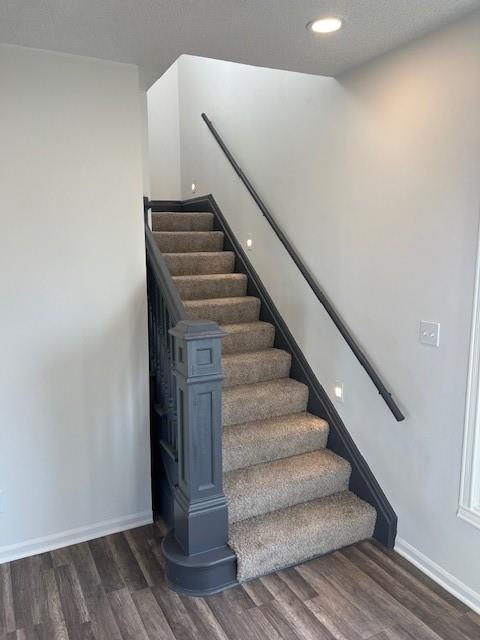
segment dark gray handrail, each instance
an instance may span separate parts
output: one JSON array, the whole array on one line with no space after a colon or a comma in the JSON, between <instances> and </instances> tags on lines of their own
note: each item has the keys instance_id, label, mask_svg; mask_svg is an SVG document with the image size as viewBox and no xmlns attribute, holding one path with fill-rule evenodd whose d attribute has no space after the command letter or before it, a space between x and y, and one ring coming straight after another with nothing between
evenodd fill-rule
<instances>
[{"instance_id":1,"label":"dark gray handrail","mask_svg":"<svg viewBox=\"0 0 480 640\"><path fill-rule=\"evenodd\" d=\"M359 346L332 303L316 281L284 233L278 225L270 212L241 168L234 158L218 132L206 114L202 112L201 116L235 171L251 195L255 202L305 279L317 298L321 303L360 363L364 368L397 421L405 420L403 414L365 354Z\"/></svg>"},{"instance_id":2,"label":"dark gray handrail","mask_svg":"<svg viewBox=\"0 0 480 640\"><path fill-rule=\"evenodd\" d=\"M177 323L182 320L188 320L187 314L164 258L159 250L152 232L146 222L145 224L145 235L147 258L152 269L152 271L168 307L170 313L173 321Z\"/></svg>"}]
</instances>

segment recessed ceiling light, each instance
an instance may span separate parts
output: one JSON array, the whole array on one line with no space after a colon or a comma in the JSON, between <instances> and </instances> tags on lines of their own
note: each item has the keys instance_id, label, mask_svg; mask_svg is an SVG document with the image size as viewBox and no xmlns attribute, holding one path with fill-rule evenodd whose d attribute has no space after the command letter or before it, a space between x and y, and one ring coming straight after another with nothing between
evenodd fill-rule
<instances>
[{"instance_id":1,"label":"recessed ceiling light","mask_svg":"<svg viewBox=\"0 0 480 640\"><path fill-rule=\"evenodd\" d=\"M311 21L306 25L308 29L314 33L319 34L329 34L338 31L342 26L342 20L337 17L326 17Z\"/></svg>"}]
</instances>

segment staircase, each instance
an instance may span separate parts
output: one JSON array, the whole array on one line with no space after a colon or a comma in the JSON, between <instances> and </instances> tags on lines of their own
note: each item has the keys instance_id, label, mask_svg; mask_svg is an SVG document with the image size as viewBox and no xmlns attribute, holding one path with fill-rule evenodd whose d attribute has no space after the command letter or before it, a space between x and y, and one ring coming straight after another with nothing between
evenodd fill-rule
<instances>
[{"instance_id":1,"label":"staircase","mask_svg":"<svg viewBox=\"0 0 480 640\"><path fill-rule=\"evenodd\" d=\"M235 273L235 253L224 250L224 233L214 229L213 213L177 212L152 213L152 228L157 246L161 251L189 318L216 321L225 333L222 344L222 364L224 375L222 392L224 489L228 504L228 541L237 558L237 580L243 582L373 536L377 510L348 490L351 472L350 463L327 448L329 429L328 422L306 411L310 392L306 385L290 377L291 354L275 347L275 326L260 319L261 302L259 298L247 295L248 279L244 273Z\"/></svg>"}]
</instances>

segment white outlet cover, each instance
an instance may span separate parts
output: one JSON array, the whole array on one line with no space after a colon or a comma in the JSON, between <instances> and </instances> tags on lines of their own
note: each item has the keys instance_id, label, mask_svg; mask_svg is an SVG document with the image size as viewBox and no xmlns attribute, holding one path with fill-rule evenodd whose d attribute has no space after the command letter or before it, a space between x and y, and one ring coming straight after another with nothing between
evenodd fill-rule
<instances>
[{"instance_id":1,"label":"white outlet cover","mask_svg":"<svg viewBox=\"0 0 480 640\"><path fill-rule=\"evenodd\" d=\"M436 322L426 321L420 321L420 343L427 345L437 347L439 346L440 334L440 323Z\"/></svg>"}]
</instances>

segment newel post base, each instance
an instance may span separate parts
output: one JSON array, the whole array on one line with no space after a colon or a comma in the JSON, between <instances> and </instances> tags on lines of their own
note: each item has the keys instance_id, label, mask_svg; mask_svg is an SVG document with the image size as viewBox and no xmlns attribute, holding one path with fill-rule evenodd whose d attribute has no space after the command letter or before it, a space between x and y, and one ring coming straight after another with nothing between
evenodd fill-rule
<instances>
[{"instance_id":1,"label":"newel post base","mask_svg":"<svg viewBox=\"0 0 480 640\"><path fill-rule=\"evenodd\" d=\"M175 342L174 363L174 374L176 379L178 426L178 483L174 491L174 526L163 542L163 550L167 563L167 582L172 589L190 595L205 595L217 592L236 584L236 557L227 544L228 536L228 521L227 504L223 489L222 459L221 388L223 376L221 365L221 338L225 335L214 321L180 321L175 328L170 330Z\"/></svg>"}]
</instances>

